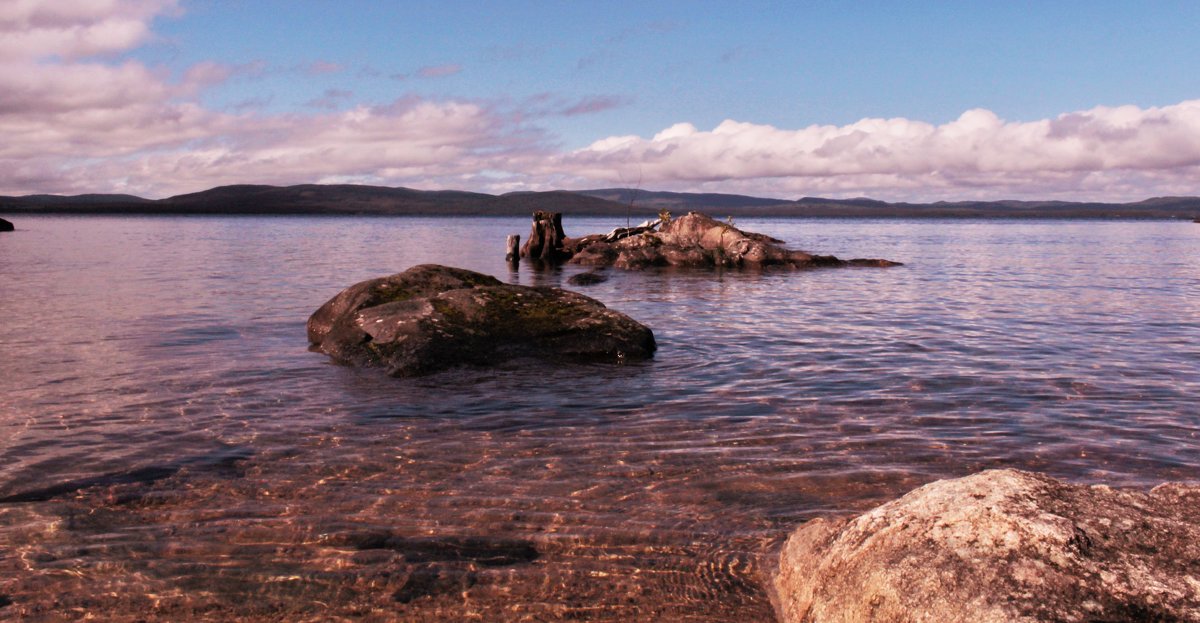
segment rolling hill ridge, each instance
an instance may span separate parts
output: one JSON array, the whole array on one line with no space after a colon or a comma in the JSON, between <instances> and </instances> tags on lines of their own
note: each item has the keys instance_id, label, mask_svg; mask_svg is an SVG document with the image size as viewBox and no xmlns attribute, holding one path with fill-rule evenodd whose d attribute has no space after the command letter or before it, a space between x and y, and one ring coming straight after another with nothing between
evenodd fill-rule
<instances>
[{"instance_id":1,"label":"rolling hill ridge","mask_svg":"<svg viewBox=\"0 0 1200 623\"><path fill-rule=\"evenodd\" d=\"M499 195L454 190L432 191L365 185L332 185L308 184L290 186L232 185L155 200L122 194L0 196L0 213L117 214L322 215L435 216L527 216L537 210L561 212L565 214L648 218L665 209L677 215L696 210L720 217L981 218L1108 218L1193 219L1200 216L1200 197L1161 197L1130 203L1043 201L968 201L921 203L892 203L867 198L837 199L810 197L792 200L714 193L679 193L620 188L573 191L515 192Z\"/></svg>"}]
</instances>

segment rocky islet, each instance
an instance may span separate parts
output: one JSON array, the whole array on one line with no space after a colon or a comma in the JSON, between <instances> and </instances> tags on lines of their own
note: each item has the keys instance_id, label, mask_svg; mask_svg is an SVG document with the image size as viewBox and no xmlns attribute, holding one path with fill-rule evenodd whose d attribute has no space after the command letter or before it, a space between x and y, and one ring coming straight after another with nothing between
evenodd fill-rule
<instances>
[{"instance_id":1,"label":"rocky islet","mask_svg":"<svg viewBox=\"0 0 1200 623\"><path fill-rule=\"evenodd\" d=\"M573 238L564 236L559 213L535 213L530 237L521 256L536 260L566 262L582 266L639 269L660 266L699 268L755 268L776 266L796 269L821 267L862 266L884 267L899 266L898 262L880 259L861 259L843 260L830 255L817 255L785 247L782 241L763 234L743 231L730 222L722 222L702 213L692 212L674 220L664 214L659 221L650 221L636 227L619 228L608 234L596 234Z\"/></svg>"}]
</instances>

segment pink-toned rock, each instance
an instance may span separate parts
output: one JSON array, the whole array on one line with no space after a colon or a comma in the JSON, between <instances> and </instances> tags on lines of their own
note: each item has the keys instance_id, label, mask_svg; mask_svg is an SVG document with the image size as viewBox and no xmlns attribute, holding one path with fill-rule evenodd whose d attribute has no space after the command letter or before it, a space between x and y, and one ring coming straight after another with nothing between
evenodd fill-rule
<instances>
[{"instance_id":1,"label":"pink-toned rock","mask_svg":"<svg viewBox=\"0 0 1200 623\"><path fill-rule=\"evenodd\" d=\"M653 266L716 267L742 267L785 266L795 268L826 266L894 266L900 264L886 260L873 259L844 261L832 256L817 256L782 246L782 241L760 234L742 231L729 223L718 221L706 215L693 212L665 223L657 231L649 230L612 241L596 235L568 240L564 247L572 263L593 266L613 266L618 268L635 269Z\"/></svg>"},{"instance_id":2,"label":"pink-toned rock","mask_svg":"<svg viewBox=\"0 0 1200 623\"><path fill-rule=\"evenodd\" d=\"M993 470L962 478L934 482L853 519L814 520L794 531L783 548L771 588L780 620L791 623L858 622L1034 622L1200 621L1200 485L1163 484L1148 493L1063 483L1047 476L1012 470Z\"/></svg>"}]
</instances>

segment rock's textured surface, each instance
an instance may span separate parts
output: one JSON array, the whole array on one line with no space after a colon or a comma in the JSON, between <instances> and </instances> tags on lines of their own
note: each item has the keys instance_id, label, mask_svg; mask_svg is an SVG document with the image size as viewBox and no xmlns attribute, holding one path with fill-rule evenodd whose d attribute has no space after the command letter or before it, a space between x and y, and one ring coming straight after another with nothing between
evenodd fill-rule
<instances>
[{"instance_id":1,"label":"rock's textured surface","mask_svg":"<svg viewBox=\"0 0 1200 623\"><path fill-rule=\"evenodd\" d=\"M554 288L517 286L503 283L488 275L437 265L421 265L392 276L365 281L349 287L319 308L308 320L308 339L314 348L347 365L383 366L396 376L419 375L462 364L488 365L523 357L570 360L619 362L651 357L656 345L650 329L586 296Z\"/></svg>"},{"instance_id":2,"label":"rock's textured surface","mask_svg":"<svg viewBox=\"0 0 1200 623\"><path fill-rule=\"evenodd\" d=\"M786 542L772 586L780 619L787 622L972 622L1053 621L1057 622L1200 621L1200 485L1164 484L1147 493L1068 484L1041 475L1011 470L993 470L963 478L931 483L854 519L814 520L797 529Z\"/></svg>"},{"instance_id":3,"label":"rock's textured surface","mask_svg":"<svg viewBox=\"0 0 1200 623\"><path fill-rule=\"evenodd\" d=\"M530 236L520 251L520 257L554 263L567 259L567 255L563 251L564 242L566 237L562 225L562 214L539 211L534 213Z\"/></svg>"},{"instance_id":4,"label":"rock's textured surface","mask_svg":"<svg viewBox=\"0 0 1200 623\"><path fill-rule=\"evenodd\" d=\"M878 259L844 261L832 256L817 256L783 247L782 242L764 235L741 231L729 223L721 222L703 214L693 212L664 224L658 231L649 231L610 242L603 236L590 236L564 241L564 252L571 257L571 263L594 266L611 266L636 269L652 266L729 267L789 266L794 268L843 265L894 266L898 263Z\"/></svg>"}]
</instances>

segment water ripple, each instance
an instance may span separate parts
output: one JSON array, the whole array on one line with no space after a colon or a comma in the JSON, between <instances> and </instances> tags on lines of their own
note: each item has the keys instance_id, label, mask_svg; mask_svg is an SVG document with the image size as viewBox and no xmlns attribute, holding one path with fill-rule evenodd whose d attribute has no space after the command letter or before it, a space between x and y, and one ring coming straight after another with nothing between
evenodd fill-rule
<instances>
[{"instance_id":1,"label":"water ripple","mask_svg":"<svg viewBox=\"0 0 1200 623\"><path fill-rule=\"evenodd\" d=\"M781 272L616 271L586 293L651 325L661 348L654 361L620 366L548 367L524 362L486 370L452 370L422 379L394 379L333 364L304 345L304 322L310 312L347 284L429 261L465 266L517 283L560 285L578 268L513 273L502 260L504 235L526 230L526 219L94 218L29 217L30 226L0 246L0 263L12 277L0 283L0 545L0 595L13 601L0 615L49 622L62 612L101 613L107 620L235 618L260 619L770 621L759 555L795 525L815 516L866 508L930 480L993 467L1024 467L1079 481L1141 486L1200 474L1200 371L1200 230L1172 223L769 220L741 223L816 252L898 259L904 268ZM567 222L570 233L611 229L611 222Z\"/></svg>"}]
</instances>

